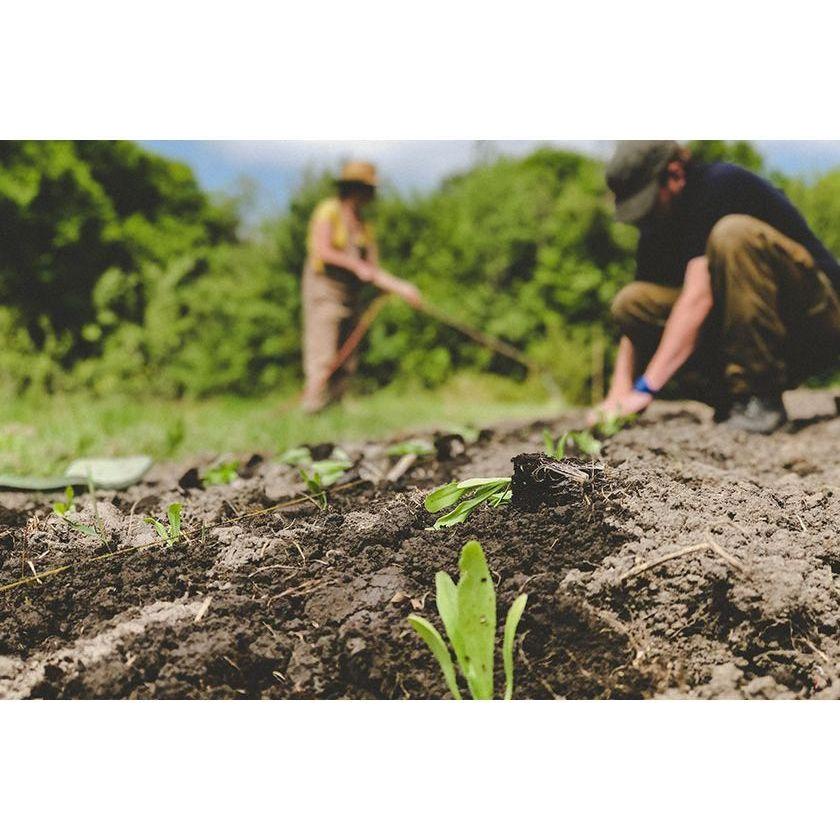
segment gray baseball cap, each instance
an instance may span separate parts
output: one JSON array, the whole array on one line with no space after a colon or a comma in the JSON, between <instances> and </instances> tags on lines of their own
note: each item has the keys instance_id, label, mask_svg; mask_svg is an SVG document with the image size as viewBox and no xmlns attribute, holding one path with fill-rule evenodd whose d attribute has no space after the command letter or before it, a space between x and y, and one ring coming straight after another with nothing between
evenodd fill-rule
<instances>
[{"instance_id":1,"label":"gray baseball cap","mask_svg":"<svg viewBox=\"0 0 840 840\"><path fill-rule=\"evenodd\" d=\"M615 196L616 206L616 218L620 221L636 225L651 213L655 205L661 176L680 148L675 140L646 140L642 141L620 141L607 165L606 182Z\"/></svg>"}]
</instances>

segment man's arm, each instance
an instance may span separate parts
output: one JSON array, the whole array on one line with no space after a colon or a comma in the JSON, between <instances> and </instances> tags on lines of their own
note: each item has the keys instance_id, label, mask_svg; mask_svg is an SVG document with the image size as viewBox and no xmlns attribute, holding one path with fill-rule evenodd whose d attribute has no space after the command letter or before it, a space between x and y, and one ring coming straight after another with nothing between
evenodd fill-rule
<instances>
[{"instance_id":1,"label":"man's arm","mask_svg":"<svg viewBox=\"0 0 840 840\"><path fill-rule=\"evenodd\" d=\"M654 391L660 390L688 359L696 348L702 326L712 309L713 298L707 258L703 256L692 259L687 266L682 292L676 302L667 321L658 347L643 376Z\"/></svg>"},{"instance_id":2,"label":"man's arm","mask_svg":"<svg viewBox=\"0 0 840 840\"><path fill-rule=\"evenodd\" d=\"M689 262L686 270L683 289L673 308L667 321L658 347L644 374L644 379L653 391L659 391L688 359L696 348L702 326L709 314L713 304L710 276L706 257L698 257ZM629 338L623 336L619 348L610 393L602 404L589 413L588 420L590 425L594 424L602 414L635 414L645 410L653 399L651 394L634 389L632 381L634 350Z\"/></svg>"}]
</instances>

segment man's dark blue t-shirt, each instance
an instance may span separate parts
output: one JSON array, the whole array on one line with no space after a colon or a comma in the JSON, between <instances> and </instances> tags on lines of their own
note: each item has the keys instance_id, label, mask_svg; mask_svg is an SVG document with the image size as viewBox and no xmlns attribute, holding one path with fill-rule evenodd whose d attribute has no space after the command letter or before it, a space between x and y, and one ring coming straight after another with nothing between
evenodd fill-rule
<instances>
[{"instance_id":1,"label":"man's dark blue t-shirt","mask_svg":"<svg viewBox=\"0 0 840 840\"><path fill-rule=\"evenodd\" d=\"M687 264L693 258L704 255L711 230L718 220L730 214L744 214L760 219L803 246L809 251L819 269L827 275L836 289L840 292L840 265L810 229L800 213L780 190L758 176L738 166L724 163L689 165L686 186L676 201L671 214L665 219L653 219L642 226L637 255L636 279L672 286L682 286Z\"/></svg>"}]
</instances>

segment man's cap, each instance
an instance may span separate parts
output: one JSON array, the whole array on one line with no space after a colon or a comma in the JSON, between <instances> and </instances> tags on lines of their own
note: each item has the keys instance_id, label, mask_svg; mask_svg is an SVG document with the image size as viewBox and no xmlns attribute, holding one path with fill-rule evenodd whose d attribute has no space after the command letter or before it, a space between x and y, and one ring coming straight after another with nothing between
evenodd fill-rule
<instances>
[{"instance_id":1,"label":"man's cap","mask_svg":"<svg viewBox=\"0 0 840 840\"><path fill-rule=\"evenodd\" d=\"M378 180L375 166L369 162L363 161L350 161L343 166L341 173L337 181L340 183L360 183L374 188L378 186Z\"/></svg>"},{"instance_id":2,"label":"man's cap","mask_svg":"<svg viewBox=\"0 0 840 840\"><path fill-rule=\"evenodd\" d=\"M647 140L643 141L619 141L606 169L606 181L615 198L616 204L615 212L617 220L631 224L637 224L650 214L655 205L661 176L680 149L679 143L671 140Z\"/></svg>"}]
</instances>

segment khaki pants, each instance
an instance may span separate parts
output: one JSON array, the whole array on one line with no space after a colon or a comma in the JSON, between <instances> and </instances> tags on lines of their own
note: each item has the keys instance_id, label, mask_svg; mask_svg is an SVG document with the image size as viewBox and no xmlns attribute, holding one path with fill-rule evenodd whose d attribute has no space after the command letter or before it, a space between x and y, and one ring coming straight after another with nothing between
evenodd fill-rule
<instances>
[{"instance_id":1,"label":"khaki pants","mask_svg":"<svg viewBox=\"0 0 840 840\"><path fill-rule=\"evenodd\" d=\"M305 269L302 284L303 336L303 364L305 380L302 407L309 412L318 411L332 401L340 398L346 388L348 379L358 366L358 360L355 355L350 357L340 370L333 372L331 368L339 349L352 330L359 315L359 302L358 283L351 275L345 279L316 272L308 265Z\"/></svg>"},{"instance_id":2,"label":"khaki pants","mask_svg":"<svg viewBox=\"0 0 840 840\"><path fill-rule=\"evenodd\" d=\"M805 377L837 363L840 352L840 302L826 275L817 269L808 250L760 220L746 215L732 215L722 218L712 230L706 250L710 270L714 304L696 351L685 367L682 378L693 396L716 406L732 396L779 393L800 383ZM613 302L612 313L622 332L630 338L636 350L638 373L642 373L658 345L666 321L681 290L638 280L625 287Z\"/></svg>"}]
</instances>

